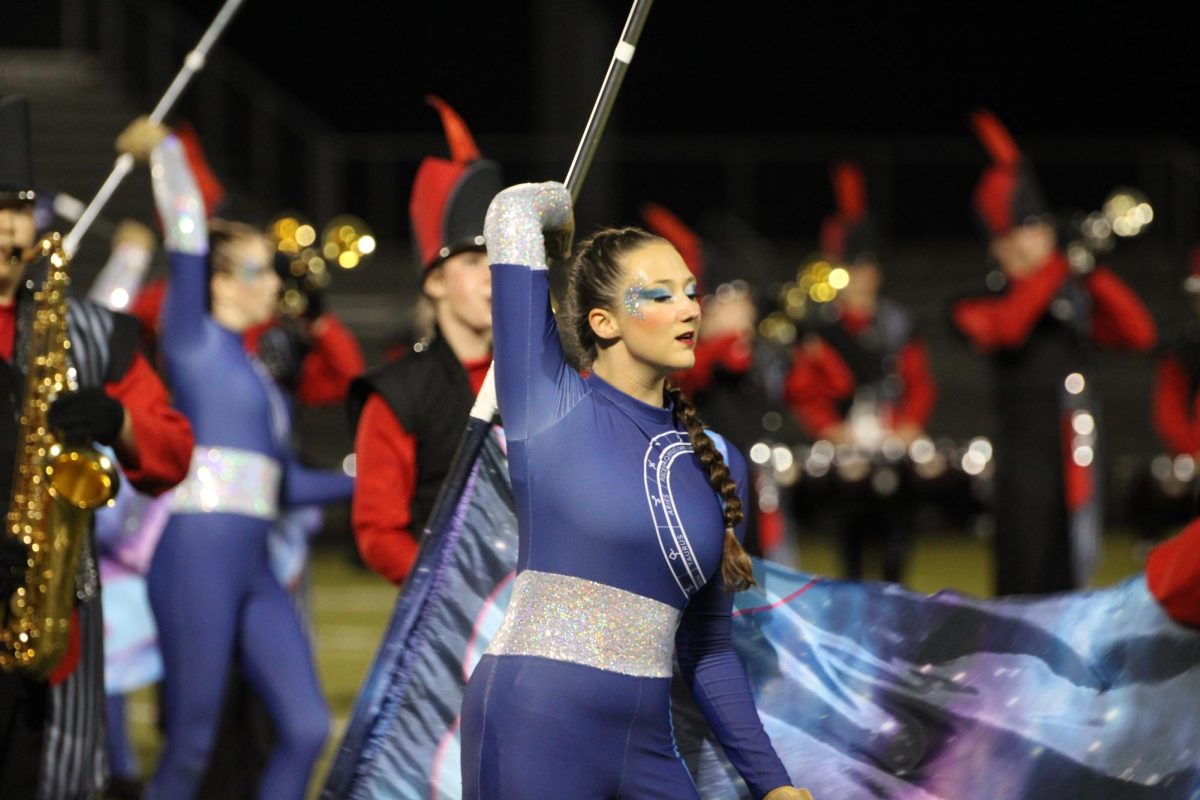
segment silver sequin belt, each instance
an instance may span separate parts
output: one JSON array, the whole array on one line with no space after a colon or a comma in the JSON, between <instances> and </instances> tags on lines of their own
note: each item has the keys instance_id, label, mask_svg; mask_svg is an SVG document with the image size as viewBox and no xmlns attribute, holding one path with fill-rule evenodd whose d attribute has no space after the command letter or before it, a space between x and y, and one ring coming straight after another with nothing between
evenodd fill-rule
<instances>
[{"instance_id":1,"label":"silver sequin belt","mask_svg":"<svg viewBox=\"0 0 1200 800\"><path fill-rule=\"evenodd\" d=\"M278 461L261 453L229 447L196 446L193 451L188 475L174 491L170 503L171 513L231 513L271 520L278 516L278 498L282 469Z\"/></svg>"},{"instance_id":2,"label":"silver sequin belt","mask_svg":"<svg viewBox=\"0 0 1200 800\"><path fill-rule=\"evenodd\" d=\"M607 585L571 576L526 570L516 577L510 603L500 629L488 649L489 654L536 656L584 665L632 676L647 677L671 677L675 633L681 612L670 605Z\"/></svg>"}]
</instances>

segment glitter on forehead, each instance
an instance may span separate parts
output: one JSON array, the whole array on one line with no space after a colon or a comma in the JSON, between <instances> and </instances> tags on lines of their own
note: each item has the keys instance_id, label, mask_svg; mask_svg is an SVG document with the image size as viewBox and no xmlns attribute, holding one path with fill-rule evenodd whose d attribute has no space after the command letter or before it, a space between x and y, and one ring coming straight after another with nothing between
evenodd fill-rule
<instances>
[{"instance_id":1,"label":"glitter on forehead","mask_svg":"<svg viewBox=\"0 0 1200 800\"><path fill-rule=\"evenodd\" d=\"M627 289L624 294L624 304L625 308L630 315L640 320L645 320L645 314L641 307L641 295L649 281L644 271L639 271L635 277L635 283Z\"/></svg>"}]
</instances>

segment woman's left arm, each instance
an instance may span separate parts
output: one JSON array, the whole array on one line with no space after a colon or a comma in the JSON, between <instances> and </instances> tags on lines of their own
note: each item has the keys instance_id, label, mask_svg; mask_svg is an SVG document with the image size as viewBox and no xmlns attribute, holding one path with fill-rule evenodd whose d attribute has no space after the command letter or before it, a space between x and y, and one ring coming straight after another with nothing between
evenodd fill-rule
<instances>
[{"instance_id":1,"label":"woman's left arm","mask_svg":"<svg viewBox=\"0 0 1200 800\"><path fill-rule=\"evenodd\" d=\"M762 798L775 790L792 784L759 719L745 669L733 646L731 635L733 594L726 591L719 567L715 575L687 604L676 638L676 648L682 675L700 709L713 729L733 765L745 780L755 798ZM729 465L745 507L749 507L745 463L735 449L730 448ZM736 532L740 541L744 535L744 521Z\"/></svg>"},{"instance_id":2,"label":"woman's left arm","mask_svg":"<svg viewBox=\"0 0 1200 800\"><path fill-rule=\"evenodd\" d=\"M342 472L330 470L315 469L304 466L293 457L286 462L283 484L282 501L286 506L307 505L321 505L349 500L353 492L354 479Z\"/></svg>"}]
</instances>

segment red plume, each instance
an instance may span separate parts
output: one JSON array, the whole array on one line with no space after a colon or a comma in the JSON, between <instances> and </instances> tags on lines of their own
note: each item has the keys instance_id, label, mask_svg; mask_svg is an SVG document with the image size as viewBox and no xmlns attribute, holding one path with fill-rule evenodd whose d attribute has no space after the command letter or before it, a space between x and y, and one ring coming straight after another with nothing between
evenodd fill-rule
<instances>
[{"instance_id":1,"label":"red plume","mask_svg":"<svg viewBox=\"0 0 1200 800\"><path fill-rule=\"evenodd\" d=\"M651 231L670 242L678 251L691 272L699 281L702 277L703 265L702 244L699 236L671 211L657 204L646 204L642 209L641 216Z\"/></svg>"},{"instance_id":2,"label":"red plume","mask_svg":"<svg viewBox=\"0 0 1200 800\"><path fill-rule=\"evenodd\" d=\"M477 160L481 157L477 146L465 122L452 107L440 98L434 95L426 95L426 101L437 110L440 116L449 146L452 160L458 163L467 163Z\"/></svg>"},{"instance_id":3,"label":"red plume","mask_svg":"<svg viewBox=\"0 0 1200 800\"><path fill-rule=\"evenodd\" d=\"M1004 166L1015 166L1022 161L1022 155L1020 150L1009 132L994 114L987 110L978 110L971 115L971 122L979 139L991 155L996 164Z\"/></svg>"},{"instance_id":4,"label":"red plume","mask_svg":"<svg viewBox=\"0 0 1200 800\"><path fill-rule=\"evenodd\" d=\"M867 205L865 179L861 169L856 162L839 162L831 169L831 176L837 205L840 215L852 221L861 220L867 213Z\"/></svg>"}]
</instances>

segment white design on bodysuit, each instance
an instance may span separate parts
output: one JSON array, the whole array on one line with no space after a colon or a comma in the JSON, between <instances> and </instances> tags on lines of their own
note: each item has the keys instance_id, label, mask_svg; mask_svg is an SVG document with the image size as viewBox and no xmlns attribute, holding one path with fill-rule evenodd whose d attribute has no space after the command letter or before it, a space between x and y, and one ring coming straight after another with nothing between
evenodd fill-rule
<instances>
[{"instance_id":1,"label":"white design on bodysuit","mask_svg":"<svg viewBox=\"0 0 1200 800\"><path fill-rule=\"evenodd\" d=\"M656 435L650 440L644 459L644 480L646 497L654 521L656 534L666 563L686 599L704 586L705 579L675 504L670 478L672 464L678 458L692 453L693 449L687 433L672 430Z\"/></svg>"}]
</instances>

